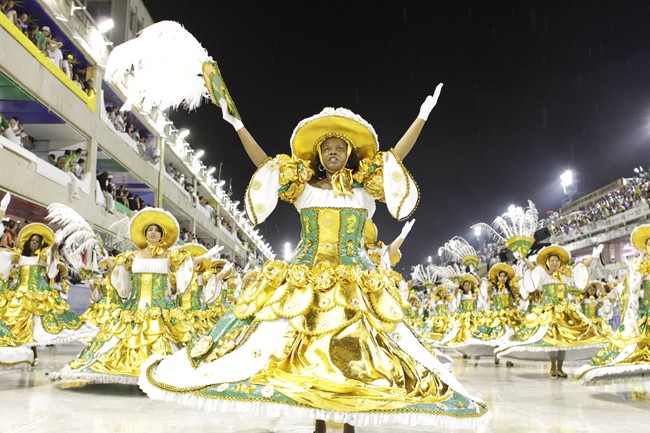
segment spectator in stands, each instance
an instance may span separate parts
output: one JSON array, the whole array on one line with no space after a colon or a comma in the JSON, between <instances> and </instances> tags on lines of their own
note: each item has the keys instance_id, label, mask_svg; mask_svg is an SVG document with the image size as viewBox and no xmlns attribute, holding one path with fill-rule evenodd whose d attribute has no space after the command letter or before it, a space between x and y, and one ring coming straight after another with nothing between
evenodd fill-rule
<instances>
[{"instance_id":1,"label":"spectator in stands","mask_svg":"<svg viewBox=\"0 0 650 433\"><path fill-rule=\"evenodd\" d=\"M26 35L28 34L28 29L29 23L28 25L29 18L30 20L29 15L25 12L24 12L19 15L18 20L17 26L21 29L22 33Z\"/></svg>"},{"instance_id":2,"label":"spectator in stands","mask_svg":"<svg viewBox=\"0 0 650 433\"><path fill-rule=\"evenodd\" d=\"M105 199L105 210L110 213L114 213L115 206L114 202L115 198L115 194L114 185L112 181L113 177L107 170L97 176L100 188Z\"/></svg>"},{"instance_id":3,"label":"spectator in stands","mask_svg":"<svg viewBox=\"0 0 650 433\"><path fill-rule=\"evenodd\" d=\"M10 141L14 143L22 146L20 136L19 121L17 117L13 117L7 121L5 127L1 130L0 134L6 138Z\"/></svg>"},{"instance_id":4,"label":"spectator in stands","mask_svg":"<svg viewBox=\"0 0 650 433\"><path fill-rule=\"evenodd\" d=\"M51 164L56 166L56 155L52 153L48 155L48 162Z\"/></svg>"},{"instance_id":5,"label":"spectator in stands","mask_svg":"<svg viewBox=\"0 0 650 433\"><path fill-rule=\"evenodd\" d=\"M40 34L38 25L32 23L28 25L28 31L27 35L29 40L36 46L38 47L39 42L39 38L43 36Z\"/></svg>"},{"instance_id":6,"label":"spectator in stands","mask_svg":"<svg viewBox=\"0 0 650 433\"><path fill-rule=\"evenodd\" d=\"M84 90L89 97L93 97L97 94L96 93L94 86L94 81L91 77L89 79L85 81L83 90Z\"/></svg>"},{"instance_id":7,"label":"spectator in stands","mask_svg":"<svg viewBox=\"0 0 650 433\"><path fill-rule=\"evenodd\" d=\"M74 57L70 54L68 54L62 59L61 64L61 68L66 75L71 79L73 78L73 67Z\"/></svg>"},{"instance_id":8,"label":"spectator in stands","mask_svg":"<svg viewBox=\"0 0 650 433\"><path fill-rule=\"evenodd\" d=\"M51 34L49 26L43 26L40 31L36 34L37 46L38 49L46 55L48 54L45 51L48 40Z\"/></svg>"},{"instance_id":9,"label":"spectator in stands","mask_svg":"<svg viewBox=\"0 0 650 433\"><path fill-rule=\"evenodd\" d=\"M81 89L84 90L84 85L82 82L81 78L80 78L78 73L74 73L73 76L73 80L76 85Z\"/></svg>"},{"instance_id":10,"label":"spectator in stands","mask_svg":"<svg viewBox=\"0 0 650 433\"><path fill-rule=\"evenodd\" d=\"M58 168L65 172L70 172L72 164L75 158L75 157L69 149L66 149L63 155L59 156L56 163L57 168Z\"/></svg>"},{"instance_id":11,"label":"spectator in stands","mask_svg":"<svg viewBox=\"0 0 650 433\"><path fill-rule=\"evenodd\" d=\"M3 12L7 17L14 25L19 26L18 17L17 11L14 8L14 2L13 0L9 0L5 2L4 3Z\"/></svg>"},{"instance_id":12,"label":"spectator in stands","mask_svg":"<svg viewBox=\"0 0 650 433\"><path fill-rule=\"evenodd\" d=\"M0 246L3 247L11 248L15 247L15 242L14 242L16 234L16 221L12 220L6 223L4 232L0 239Z\"/></svg>"},{"instance_id":13,"label":"spectator in stands","mask_svg":"<svg viewBox=\"0 0 650 433\"><path fill-rule=\"evenodd\" d=\"M73 174L77 179L81 179L82 176L85 170L86 160L83 158L79 158L73 165L71 170Z\"/></svg>"},{"instance_id":14,"label":"spectator in stands","mask_svg":"<svg viewBox=\"0 0 650 433\"><path fill-rule=\"evenodd\" d=\"M44 53L58 68L62 69L63 54L61 50L62 43L56 40L55 35L52 34L48 37L46 45L44 49Z\"/></svg>"},{"instance_id":15,"label":"spectator in stands","mask_svg":"<svg viewBox=\"0 0 650 433\"><path fill-rule=\"evenodd\" d=\"M126 189L124 185L120 185L117 189L115 193L115 199L122 204L127 207L129 207L128 195L128 191Z\"/></svg>"}]
</instances>

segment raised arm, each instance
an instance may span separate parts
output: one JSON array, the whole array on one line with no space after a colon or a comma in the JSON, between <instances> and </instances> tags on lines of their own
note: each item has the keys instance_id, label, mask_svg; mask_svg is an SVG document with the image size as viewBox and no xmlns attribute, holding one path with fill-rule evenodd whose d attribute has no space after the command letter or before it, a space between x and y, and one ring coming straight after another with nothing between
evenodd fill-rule
<instances>
[{"instance_id":1,"label":"raised arm","mask_svg":"<svg viewBox=\"0 0 650 433\"><path fill-rule=\"evenodd\" d=\"M413 147L422 130L427 119L430 113L435 106L439 97L443 85L441 82L436 88L433 95L428 95L421 107L418 116L395 146L394 150L399 157L402 160L406 157Z\"/></svg>"},{"instance_id":2,"label":"raised arm","mask_svg":"<svg viewBox=\"0 0 650 433\"><path fill-rule=\"evenodd\" d=\"M269 157L266 154L256 141L244 126L241 120L238 119L229 112L226 100L222 97L221 101L222 115L224 119L234 127L243 145L246 152L253 163L258 167Z\"/></svg>"}]
</instances>

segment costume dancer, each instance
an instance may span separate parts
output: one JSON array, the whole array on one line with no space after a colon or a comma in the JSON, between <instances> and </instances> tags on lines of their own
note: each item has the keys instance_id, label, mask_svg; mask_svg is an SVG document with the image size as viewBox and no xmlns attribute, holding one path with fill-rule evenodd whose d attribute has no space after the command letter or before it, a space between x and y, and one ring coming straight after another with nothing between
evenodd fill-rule
<instances>
[{"instance_id":1,"label":"costume dancer","mask_svg":"<svg viewBox=\"0 0 650 433\"><path fill-rule=\"evenodd\" d=\"M572 267L568 266L571 257L569 251L558 245L551 245L541 249L536 258L537 266L524 258L526 265L533 270L532 278L535 289L542 292L543 298L540 304L532 308L509 341L498 347L494 352L499 359L513 352L523 351L544 352L548 353L550 364L549 378L555 379L568 377L563 368L566 350L580 352L579 357L589 357L606 343L607 336L580 311L579 307L568 299L569 293L574 290L583 290L589 279L589 271L586 266L602 251L602 244L595 248L591 257Z\"/></svg>"},{"instance_id":2,"label":"costume dancer","mask_svg":"<svg viewBox=\"0 0 650 433\"><path fill-rule=\"evenodd\" d=\"M587 363L575 371L575 378L582 384L595 384L600 382L629 380L650 373L650 225L645 224L636 228L631 235L631 244L642 254L629 263L629 273L625 280L622 298L626 300L621 307L621 315L623 322L616 332L609 338L609 343Z\"/></svg>"},{"instance_id":3,"label":"costume dancer","mask_svg":"<svg viewBox=\"0 0 650 433\"><path fill-rule=\"evenodd\" d=\"M181 294L188 289L193 278L195 266L219 252L221 247L215 247L201 256L193 259L189 253L172 248L178 240L178 222L169 212L158 208L146 208L133 215L130 222L130 237L137 249L123 253L114 258L108 259L113 270L111 274L111 284L124 300L123 305L114 310L109 320L103 323L96 335L82 352L62 370L50 373L51 379L81 379L99 383L117 383L136 384L142 363L150 356L171 354L198 337L185 311L172 300L172 295Z\"/></svg>"}]
</instances>

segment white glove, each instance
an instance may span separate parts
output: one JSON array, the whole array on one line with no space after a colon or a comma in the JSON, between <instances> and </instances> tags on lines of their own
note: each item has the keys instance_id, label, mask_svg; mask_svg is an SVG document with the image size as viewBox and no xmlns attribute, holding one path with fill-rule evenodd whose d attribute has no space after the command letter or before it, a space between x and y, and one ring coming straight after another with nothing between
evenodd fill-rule
<instances>
[{"instance_id":1,"label":"white glove","mask_svg":"<svg viewBox=\"0 0 650 433\"><path fill-rule=\"evenodd\" d=\"M594 258L598 258L603 250L604 246L603 244L600 244L593 248L592 253L592 257Z\"/></svg>"},{"instance_id":2,"label":"white glove","mask_svg":"<svg viewBox=\"0 0 650 433\"><path fill-rule=\"evenodd\" d=\"M243 123L229 112L227 102L225 98L221 98L220 103L222 110L222 118L232 125L236 132L244 127Z\"/></svg>"},{"instance_id":3,"label":"white glove","mask_svg":"<svg viewBox=\"0 0 650 433\"><path fill-rule=\"evenodd\" d=\"M216 245L209 250L202 256L206 259L210 259L214 257L222 250L223 250L224 246L220 245Z\"/></svg>"},{"instance_id":4,"label":"white glove","mask_svg":"<svg viewBox=\"0 0 650 433\"><path fill-rule=\"evenodd\" d=\"M519 252L515 251L511 254L513 254L513 256L516 260L520 260L521 258L521 254Z\"/></svg>"},{"instance_id":5,"label":"white glove","mask_svg":"<svg viewBox=\"0 0 650 433\"><path fill-rule=\"evenodd\" d=\"M11 194L8 192L7 192L0 202L0 211L6 211L10 202L11 198Z\"/></svg>"},{"instance_id":6,"label":"white glove","mask_svg":"<svg viewBox=\"0 0 650 433\"><path fill-rule=\"evenodd\" d=\"M409 233L415 221L415 219L412 220L407 222L406 222L402 229L400 234L399 237L403 239L407 238L406 237Z\"/></svg>"},{"instance_id":7,"label":"white glove","mask_svg":"<svg viewBox=\"0 0 650 433\"><path fill-rule=\"evenodd\" d=\"M440 83L436 88L433 95L429 95L421 106L420 111L418 117L419 118L426 121L430 113L437 103L441 90L443 83Z\"/></svg>"}]
</instances>

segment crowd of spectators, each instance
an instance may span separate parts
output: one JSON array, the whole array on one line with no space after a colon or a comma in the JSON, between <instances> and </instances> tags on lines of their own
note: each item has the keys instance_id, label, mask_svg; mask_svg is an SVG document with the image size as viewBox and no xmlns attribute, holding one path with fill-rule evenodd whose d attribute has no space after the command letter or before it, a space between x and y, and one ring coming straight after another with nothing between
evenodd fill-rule
<instances>
[{"instance_id":1,"label":"crowd of spectators","mask_svg":"<svg viewBox=\"0 0 650 433\"><path fill-rule=\"evenodd\" d=\"M78 67L78 62L71 53L64 54L65 49L62 42L58 40L56 35L52 32L50 26L46 25L41 27L30 17L29 12L20 7L21 3L11 0L0 0L0 9L14 25L16 25L29 39L34 45L72 80L81 89L91 97L95 95L94 84L92 78L85 80L80 78L81 71Z\"/></svg>"},{"instance_id":2,"label":"crowd of spectators","mask_svg":"<svg viewBox=\"0 0 650 433\"><path fill-rule=\"evenodd\" d=\"M0 113L0 135L6 138L10 141L22 147L33 148L34 146L34 138L28 135L25 131L23 123L19 119L18 117L14 116L8 119Z\"/></svg>"},{"instance_id":3,"label":"crowd of spectators","mask_svg":"<svg viewBox=\"0 0 650 433\"><path fill-rule=\"evenodd\" d=\"M554 211L549 213L546 218L540 220L539 227L548 227L552 235L557 236L563 234L568 234L573 230L579 229L585 226L608 218L615 215L625 212L637 204L647 201L650 184L646 175L626 179L626 182L618 189L606 195L583 209L566 216L562 216L559 212Z\"/></svg>"},{"instance_id":4,"label":"crowd of spectators","mask_svg":"<svg viewBox=\"0 0 650 433\"><path fill-rule=\"evenodd\" d=\"M115 213L116 208L115 203L119 203L129 210L131 212L136 212L144 208L152 206L151 204L145 203L141 196L128 190L124 184L117 186L114 182L114 176L107 171L104 171L97 175L97 180L104 199L105 211L112 214Z\"/></svg>"},{"instance_id":5,"label":"crowd of spectators","mask_svg":"<svg viewBox=\"0 0 650 433\"><path fill-rule=\"evenodd\" d=\"M109 120L116 131L127 135L135 144L135 148L143 159L153 164L159 164L159 154L158 149L152 136L148 132L137 127L136 123L129 119L130 114L125 111L119 111L118 107L110 106L105 106L106 113Z\"/></svg>"}]
</instances>

